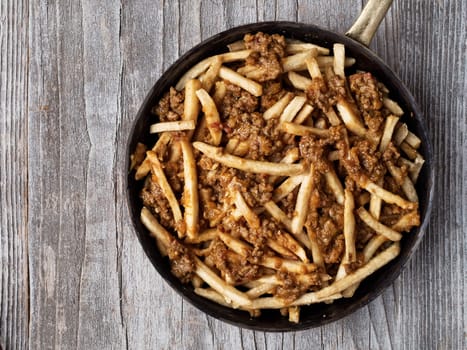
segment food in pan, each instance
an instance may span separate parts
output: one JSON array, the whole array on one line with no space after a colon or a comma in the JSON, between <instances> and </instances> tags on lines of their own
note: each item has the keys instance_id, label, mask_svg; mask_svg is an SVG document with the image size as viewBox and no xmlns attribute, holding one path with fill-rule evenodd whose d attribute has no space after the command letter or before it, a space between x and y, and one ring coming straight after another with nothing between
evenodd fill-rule
<instances>
[{"instance_id":1,"label":"food in pan","mask_svg":"<svg viewBox=\"0 0 467 350\"><path fill-rule=\"evenodd\" d=\"M153 237L162 255L168 256L173 274L184 283L192 283L197 294L223 305L247 311L257 317L263 309L278 309L293 322L299 322L300 306L352 297L360 282L396 257L400 250L399 241L420 223L415 185L424 161L418 150L421 141L400 119L404 112L398 104L389 98L390 91L369 72L358 71L346 76L346 69L356 62L347 56L343 44L334 44L333 51L316 45L288 39L276 34L255 33L245 35L244 39L229 45L229 52L204 59L189 70L160 100L153 111L157 117L149 132L159 134L154 145L138 145L132 157L132 170L136 179L145 182L140 194L143 205L140 218Z\"/></svg>"}]
</instances>

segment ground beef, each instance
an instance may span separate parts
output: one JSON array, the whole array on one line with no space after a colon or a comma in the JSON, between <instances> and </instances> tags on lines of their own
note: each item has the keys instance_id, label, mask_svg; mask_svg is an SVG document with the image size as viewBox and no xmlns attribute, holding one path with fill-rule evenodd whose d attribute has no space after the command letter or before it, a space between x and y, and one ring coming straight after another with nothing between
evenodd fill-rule
<instances>
[{"instance_id":1,"label":"ground beef","mask_svg":"<svg viewBox=\"0 0 467 350\"><path fill-rule=\"evenodd\" d=\"M209 249L209 253L206 258L208 264L216 267L221 273L223 277L227 277L233 284L243 284L258 278L261 269L259 265L252 264L246 259L228 250L227 246L219 239L215 239L211 244Z\"/></svg>"},{"instance_id":2,"label":"ground beef","mask_svg":"<svg viewBox=\"0 0 467 350\"><path fill-rule=\"evenodd\" d=\"M382 94L378 87L378 83L371 73L365 72L363 73L357 73L352 75L348 78L351 92L354 94L357 105L363 117L366 126L369 128L370 132L377 134L382 127L384 120L382 112L383 103L382 100Z\"/></svg>"},{"instance_id":3,"label":"ground beef","mask_svg":"<svg viewBox=\"0 0 467 350\"><path fill-rule=\"evenodd\" d=\"M255 71L254 79L260 82L264 82L277 79L279 75L283 72L282 69L281 59L284 57L286 44L284 37L276 34L270 35L260 32L254 35L250 34L245 35L244 39L246 48L252 50L252 52L246 61L246 65L255 67Z\"/></svg>"},{"instance_id":4,"label":"ground beef","mask_svg":"<svg viewBox=\"0 0 467 350\"><path fill-rule=\"evenodd\" d=\"M182 118L184 106L184 92L179 92L171 86L169 93L168 91L161 99L158 104L152 111L159 117L160 122L168 121L172 121L181 120Z\"/></svg>"},{"instance_id":5,"label":"ground beef","mask_svg":"<svg viewBox=\"0 0 467 350\"><path fill-rule=\"evenodd\" d=\"M170 260L171 267L171 271L176 277L180 279L182 283L188 283L192 279L195 268L195 263L192 256L190 254L188 249L181 244L175 239L173 239L167 250L168 255Z\"/></svg>"},{"instance_id":6,"label":"ground beef","mask_svg":"<svg viewBox=\"0 0 467 350\"><path fill-rule=\"evenodd\" d=\"M160 222L164 227L173 228L175 227L175 224L172 211L167 200L160 187L152 176L148 179L146 184L141 191L140 196L143 202L143 205L149 209L154 214L159 218Z\"/></svg>"}]
</instances>

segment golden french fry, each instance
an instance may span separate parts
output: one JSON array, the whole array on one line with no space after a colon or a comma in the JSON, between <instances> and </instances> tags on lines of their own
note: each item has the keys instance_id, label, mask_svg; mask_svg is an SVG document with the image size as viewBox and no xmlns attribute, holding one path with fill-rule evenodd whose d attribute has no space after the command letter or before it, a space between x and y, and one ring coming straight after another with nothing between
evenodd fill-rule
<instances>
[{"instance_id":1,"label":"golden french fry","mask_svg":"<svg viewBox=\"0 0 467 350\"><path fill-rule=\"evenodd\" d=\"M273 105L263 113L263 117L266 121L267 120L278 117L281 115L283 111L292 99L294 97L294 93L288 92L280 99Z\"/></svg>"},{"instance_id":2,"label":"golden french fry","mask_svg":"<svg viewBox=\"0 0 467 350\"><path fill-rule=\"evenodd\" d=\"M203 111L206 118L207 126L209 130L214 145L216 146L220 144L222 137L222 132L220 118L215 102L207 92L207 91L203 89L196 90L196 94L202 106Z\"/></svg>"},{"instance_id":3,"label":"golden french fry","mask_svg":"<svg viewBox=\"0 0 467 350\"><path fill-rule=\"evenodd\" d=\"M210 158L224 165L244 171L249 172L283 176L281 175L290 176L299 174L303 172L303 164L291 164L275 163L246 159L231 155L223 152L222 148L218 148L201 142L194 142L192 146L200 151Z\"/></svg>"},{"instance_id":4,"label":"golden french fry","mask_svg":"<svg viewBox=\"0 0 467 350\"><path fill-rule=\"evenodd\" d=\"M374 218L371 215L368 211L367 212L363 206L356 210L358 215L363 222L374 230L379 234L380 234L392 241L399 241L403 236L398 232L382 224Z\"/></svg>"},{"instance_id":5,"label":"golden french fry","mask_svg":"<svg viewBox=\"0 0 467 350\"><path fill-rule=\"evenodd\" d=\"M161 122L153 124L150 127L150 133L154 133L169 132L173 131L194 130L195 128L195 121L193 120L183 120L181 121L165 122Z\"/></svg>"},{"instance_id":6,"label":"golden french fry","mask_svg":"<svg viewBox=\"0 0 467 350\"><path fill-rule=\"evenodd\" d=\"M227 80L233 84L238 86L255 96L262 96L262 85L252 80L247 78L228 68L224 66L222 66L219 71L219 76L223 79Z\"/></svg>"},{"instance_id":7,"label":"golden french fry","mask_svg":"<svg viewBox=\"0 0 467 350\"><path fill-rule=\"evenodd\" d=\"M198 179L196 169L196 162L193 154L193 150L191 144L185 140L180 141L183 157L183 164L185 184L183 199L184 209L184 215L186 226L186 234L191 239L195 238L198 234L199 209L198 186Z\"/></svg>"}]
</instances>

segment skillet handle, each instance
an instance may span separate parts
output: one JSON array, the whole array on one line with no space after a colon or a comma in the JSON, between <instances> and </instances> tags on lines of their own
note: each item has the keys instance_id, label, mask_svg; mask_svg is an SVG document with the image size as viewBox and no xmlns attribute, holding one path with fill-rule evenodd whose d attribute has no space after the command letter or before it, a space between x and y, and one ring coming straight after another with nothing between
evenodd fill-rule
<instances>
[{"instance_id":1,"label":"skillet handle","mask_svg":"<svg viewBox=\"0 0 467 350\"><path fill-rule=\"evenodd\" d=\"M394 0L369 0L361 13L355 22L346 33L347 36L357 41L366 46L370 46L369 45L379 26L379 25L386 14L393 1Z\"/></svg>"}]
</instances>

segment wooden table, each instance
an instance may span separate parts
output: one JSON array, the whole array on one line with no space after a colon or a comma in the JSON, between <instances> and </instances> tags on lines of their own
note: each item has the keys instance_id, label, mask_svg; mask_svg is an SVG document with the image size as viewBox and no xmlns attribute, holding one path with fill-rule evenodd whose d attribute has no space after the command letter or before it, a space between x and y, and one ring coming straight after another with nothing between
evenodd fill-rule
<instances>
[{"instance_id":1,"label":"wooden table","mask_svg":"<svg viewBox=\"0 0 467 350\"><path fill-rule=\"evenodd\" d=\"M349 0L206 1L132 0L64 0L56 1L1 0L0 7L0 200L1 207L0 343L3 349L108 349L308 349L312 348L333 349L465 349L466 304L465 279L467 210L466 43L467 2L460 0L399 0L394 3L371 46L405 81L424 111L435 152L437 197L428 231L418 251L396 282L372 303L347 318L320 328L295 333L271 334L240 329L208 317L183 300L161 279L144 254L130 223L124 196L125 148L130 126L146 93L163 71L181 54L205 38L239 24L267 20L288 20L312 23L341 32L345 31L360 12L363 1Z\"/></svg>"}]
</instances>

